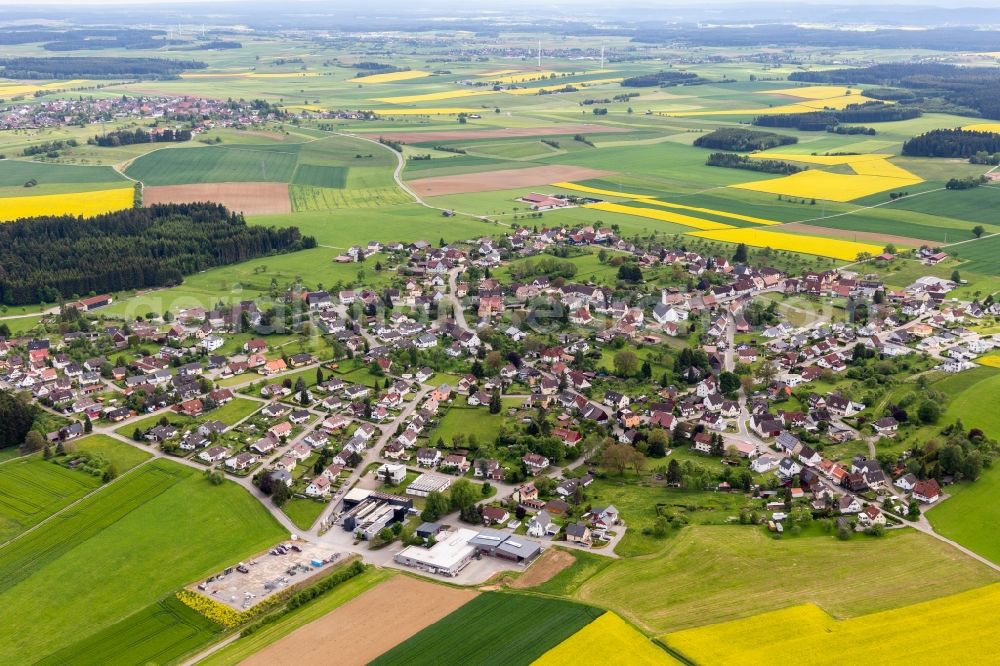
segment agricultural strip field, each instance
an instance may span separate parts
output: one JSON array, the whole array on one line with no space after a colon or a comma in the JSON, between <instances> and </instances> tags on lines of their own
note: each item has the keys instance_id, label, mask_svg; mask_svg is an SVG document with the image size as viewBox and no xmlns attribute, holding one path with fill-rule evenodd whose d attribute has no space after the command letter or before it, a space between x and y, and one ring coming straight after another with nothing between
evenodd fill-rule
<instances>
[{"instance_id":1,"label":"agricultural strip field","mask_svg":"<svg viewBox=\"0 0 1000 666\"><path fill-rule=\"evenodd\" d=\"M63 194L46 194L35 196L10 197L3 199L3 205L0 209L0 223L27 217L57 215L91 216L131 208L134 203L134 193L132 187Z\"/></svg>"},{"instance_id":2,"label":"agricultural strip field","mask_svg":"<svg viewBox=\"0 0 1000 666\"><path fill-rule=\"evenodd\" d=\"M36 530L0 548L0 605L9 618L22 618L7 624L9 637L0 643L0 663L17 663L27 654L41 659L120 622L195 579L243 557L267 549L286 534L254 497L232 482L215 487L197 471L160 459L121 477ZM48 599L46 622L34 622L40 597Z\"/></svg>"},{"instance_id":3,"label":"agricultural strip field","mask_svg":"<svg viewBox=\"0 0 1000 666\"><path fill-rule=\"evenodd\" d=\"M612 172L582 167L554 166L538 166L519 169L510 169L418 179L407 182L409 187L422 196L433 196L499 190L546 185L555 181L596 178L608 175Z\"/></svg>"},{"instance_id":4,"label":"agricultural strip field","mask_svg":"<svg viewBox=\"0 0 1000 666\"><path fill-rule=\"evenodd\" d=\"M152 663L169 663L215 640L223 628L182 603L172 596L147 607L112 625L37 662L38 666L101 666L112 663L126 666L141 666Z\"/></svg>"},{"instance_id":5,"label":"agricultural strip field","mask_svg":"<svg viewBox=\"0 0 1000 666\"><path fill-rule=\"evenodd\" d=\"M904 654L906 663L920 666L947 663L969 663L983 660L983 649L990 649L1000 618L1000 583L918 604L846 620L837 620L814 605L801 605L744 619L668 634L660 639L669 647L694 662L703 664L744 663L780 663L793 654L802 655L805 663L820 665L852 663L893 663ZM795 629L788 631L775 630L783 627Z\"/></svg>"},{"instance_id":6,"label":"agricultural strip field","mask_svg":"<svg viewBox=\"0 0 1000 666\"><path fill-rule=\"evenodd\" d=\"M566 601L513 594L485 592L446 617L438 621L374 660L372 664L380 666L437 666L475 663L484 666L494 664L529 663L569 637L601 615L603 610Z\"/></svg>"},{"instance_id":7,"label":"agricultural strip field","mask_svg":"<svg viewBox=\"0 0 1000 666\"><path fill-rule=\"evenodd\" d=\"M289 186L282 183L260 182L241 182L237 183L208 183L183 185L151 186L143 189L143 205L200 202L208 201L222 204L232 211L247 215L268 214L286 214L291 212L292 208L289 196Z\"/></svg>"},{"instance_id":8,"label":"agricultural strip field","mask_svg":"<svg viewBox=\"0 0 1000 666\"><path fill-rule=\"evenodd\" d=\"M321 619L335 609L394 576L396 572L392 570L369 567L365 572L339 585L307 604L287 613L277 621L268 625L248 636L243 637L200 661L200 666L233 666L299 628Z\"/></svg>"},{"instance_id":9,"label":"agricultural strip field","mask_svg":"<svg viewBox=\"0 0 1000 666\"><path fill-rule=\"evenodd\" d=\"M961 270L982 273L990 275L1000 275L1000 236L991 236L991 237L946 247L949 254L962 260Z\"/></svg>"},{"instance_id":10,"label":"agricultural strip field","mask_svg":"<svg viewBox=\"0 0 1000 666\"><path fill-rule=\"evenodd\" d=\"M908 210L929 215L945 217L966 222L969 228L977 223L999 225L1000 221L995 213L1000 206L1000 186L989 185L965 190L943 190L901 199L893 203L893 208Z\"/></svg>"},{"instance_id":11,"label":"agricultural strip field","mask_svg":"<svg viewBox=\"0 0 1000 666\"><path fill-rule=\"evenodd\" d=\"M336 654L338 663L351 664L367 663L390 648L408 639L419 631L474 601L478 594L475 590L451 588L402 575L396 575L335 609L331 612L298 629L241 662L246 666L268 666L277 663L327 662L331 654ZM373 622L372 617L392 608L391 621ZM441 643L425 656L430 659L445 647ZM461 638L453 633L449 638L453 640Z\"/></svg>"},{"instance_id":12,"label":"agricultural strip field","mask_svg":"<svg viewBox=\"0 0 1000 666\"><path fill-rule=\"evenodd\" d=\"M809 237L800 235L782 233L751 228L690 232L691 235L712 240L734 243L742 243L752 247L769 247L775 250L782 250L812 255L830 257L847 261L854 261L858 254L864 252L876 255L882 252L883 246L838 239Z\"/></svg>"},{"instance_id":13,"label":"agricultural strip field","mask_svg":"<svg viewBox=\"0 0 1000 666\"><path fill-rule=\"evenodd\" d=\"M641 666L668 665L682 663L675 659L614 613L607 612L533 662L534 666L603 666L608 663L610 657L626 660L629 665Z\"/></svg>"},{"instance_id":14,"label":"agricultural strip field","mask_svg":"<svg viewBox=\"0 0 1000 666\"><path fill-rule=\"evenodd\" d=\"M777 178L730 185L735 188L786 196L834 201L845 202L885 191L910 187L923 181L918 178L909 179L896 177L834 173L818 170L808 170Z\"/></svg>"},{"instance_id":15,"label":"agricultural strip field","mask_svg":"<svg viewBox=\"0 0 1000 666\"><path fill-rule=\"evenodd\" d=\"M412 203L412 197L402 189L394 186L390 187L353 188L339 189L291 184L288 189L292 207L296 212L318 211L336 209L378 208L403 204Z\"/></svg>"},{"instance_id":16,"label":"agricultural strip field","mask_svg":"<svg viewBox=\"0 0 1000 666\"><path fill-rule=\"evenodd\" d=\"M934 241L925 237L936 235L932 229L926 228L929 233L924 233L920 236L908 235L895 235L891 233L879 233L873 230L852 230L838 226L820 226L816 224L804 223L785 223L779 228L784 233L800 233L806 236L816 236L864 241L874 244L894 244L906 247L916 246L922 242L932 243ZM885 228L895 228L894 223L885 223ZM860 223L866 229L876 225ZM924 228L920 228L916 233L921 233Z\"/></svg>"},{"instance_id":17,"label":"agricultural strip field","mask_svg":"<svg viewBox=\"0 0 1000 666\"><path fill-rule=\"evenodd\" d=\"M615 561L580 585L571 597L604 605L650 633L662 633L700 625L709 616L726 621L805 602L815 603L837 618L852 617L978 587L998 580L996 572L929 536L910 531L893 533L881 539L858 536L844 543L831 536L814 536L774 540L763 530L730 526L689 526L673 537L657 555ZM791 584L776 585L774 581L795 581Z\"/></svg>"},{"instance_id":18,"label":"agricultural strip field","mask_svg":"<svg viewBox=\"0 0 1000 666\"><path fill-rule=\"evenodd\" d=\"M379 137L407 144L415 144L451 141L466 141L562 135L629 132L629 129L611 126L590 124L562 124L558 123L547 126L519 128L452 130L430 130L421 132L411 131L402 132L398 131L377 132Z\"/></svg>"},{"instance_id":19,"label":"agricultural strip field","mask_svg":"<svg viewBox=\"0 0 1000 666\"><path fill-rule=\"evenodd\" d=\"M278 144L265 144L260 146L170 148L160 149L137 158L126 170L127 176L143 182L147 186L177 185L202 183L261 182L287 183L291 180L295 169L299 144L284 145Z\"/></svg>"},{"instance_id":20,"label":"agricultural strip field","mask_svg":"<svg viewBox=\"0 0 1000 666\"><path fill-rule=\"evenodd\" d=\"M30 193L31 189L24 189L25 183L34 179L39 187L54 184L67 184L82 185L81 189L87 189L86 184L97 183L104 184L119 183L123 185L128 184L128 180L109 166L80 166L12 160L0 160L0 187L12 187L21 188L22 193Z\"/></svg>"},{"instance_id":21,"label":"agricultural strip field","mask_svg":"<svg viewBox=\"0 0 1000 666\"><path fill-rule=\"evenodd\" d=\"M4 542L36 524L101 485L101 480L82 471L70 470L36 455L17 459L0 465L0 543Z\"/></svg>"}]
</instances>

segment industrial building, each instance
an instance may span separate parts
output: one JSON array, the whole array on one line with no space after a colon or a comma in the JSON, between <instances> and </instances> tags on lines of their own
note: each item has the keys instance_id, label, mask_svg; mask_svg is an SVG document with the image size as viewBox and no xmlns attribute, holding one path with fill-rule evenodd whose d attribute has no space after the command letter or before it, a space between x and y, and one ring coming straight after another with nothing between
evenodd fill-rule
<instances>
[{"instance_id":1,"label":"industrial building","mask_svg":"<svg viewBox=\"0 0 1000 666\"><path fill-rule=\"evenodd\" d=\"M393 523L405 520L408 510L414 505L409 498L379 492L353 488L343 499L345 511L341 516L341 524L345 530L359 535L365 539L370 539L380 530Z\"/></svg>"},{"instance_id":2,"label":"industrial building","mask_svg":"<svg viewBox=\"0 0 1000 666\"><path fill-rule=\"evenodd\" d=\"M394 559L397 563L426 571L430 573L453 577L457 575L468 565L476 554L476 547L470 545L470 540L476 536L476 532L469 529L461 528L453 532L443 532L438 535L438 540L430 549L419 546L409 546L395 555Z\"/></svg>"}]
</instances>

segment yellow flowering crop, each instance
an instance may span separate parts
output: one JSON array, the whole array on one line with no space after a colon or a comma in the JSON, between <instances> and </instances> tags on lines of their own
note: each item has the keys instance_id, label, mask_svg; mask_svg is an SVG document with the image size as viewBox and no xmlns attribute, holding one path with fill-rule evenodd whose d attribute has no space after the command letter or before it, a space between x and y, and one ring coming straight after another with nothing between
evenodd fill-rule
<instances>
[{"instance_id":1,"label":"yellow flowering crop","mask_svg":"<svg viewBox=\"0 0 1000 666\"><path fill-rule=\"evenodd\" d=\"M210 620L229 629L238 627L262 615L265 611L269 611L282 597L278 596L267 599L244 611L238 611L229 606L207 596L185 589L176 592L176 597L184 604Z\"/></svg>"},{"instance_id":2,"label":"yellow flowering crop","mask_svg":"<svg viewBox=\"0 0 1000 666\"><path fill-rule=\"evenodd\" d=\"M961 129L968 131L995 133L1000 133L1000 123L978 123L975 124L964 126Z\"/></svg>"},{"instance_id":3,"label":"yellow flowering crop","mask_svg":"<svg viewBox=\"0 0 1000 666\"><path fill-rule=\"evenodd\" d=\"M882 253L882 247L871 244L825 237L818 237L796 234L785 233L755 228L733 228L719 231L705 231L689 232L690 235L723 242L740 243L753 247L769 247L773 249L827 257L850 261L854 261L859 253L865 252L875 255Z\"/></svg>"},{"instance_id":4,"label":"yellow flowering crop","mask_svg":"<svg viewBox=\"0 0 1000 666\"><path fill-rule=\"evenodd\" d=\"M981 357L976 360L976 363L988 367L996 368L1000 368L1000 355L992 354L985 356Z\"/></svg>"},{"instance_id":5,"label":"yellow flowering crop","mask_svg":"<svg viewBox=\"0 0 1000 666\"><path fill-rule=\"evenodd\" d=\"M829 173L821 170L809 170L777 178L732 185L730 187L754 191L809 199L811 198L845 202L889 190L908 187L923 181L915 176L911 179L892 177Z\"/></svg>"},{"instance_id":6,"label":"yellow flowering crop","mask_svg":"<svg viewBox=\"0 0 1000 666\"><path fill-rule=\"evenodd\" d=\"M690 206L662 201L654 199L644 199L645 202L651 204L667 208L691 211L705 213L729 219L739 220L764 225L775 225L780 224L779 222L763 218L699 207Z\"/></svg>"},{"instance_id":7,"label":"yellow flowering crop","mask_svg":"<svg viewBox=\"0 0 1000 666\"><path fill-rule=\"evenodd\" d=\"M976 663L990 660L998 621L997 607L1000 602L1000 582L962 593L896 609L839 621L812 605L797 606L740 620L671 633L661 637L664 643L694 662L704 664L772 664L788 661L791 655L797 655L813 666L859 663L894 663L904 661L911 666Z\"/></svg>"},{"instance_id":8,"label":"yellow flowering crop","mask_svg":"<svg viewBox=\"0 0 1000 666\"><path fill-rule=\"evenodd\" d=\"M480 113L483 109L469 108L453 108L443 107L441 108L411 108L389 109L375 109L374 113L387 116L398 115L456 115L460 113Z\"/></svg>"},{"instance_id":9,"label":"yellow flowering crop","mask_svg":"<svg viewBox=\"0 0 1000 666\"><path fill-rule=\"evenodd\" d=\"M914 184L923 180L911 172L884 159L882 160L856 161L852 161L848 163L851 168L856 174L868 176L876 176L890 178L895 178L908 182L905 184Z\"/></svg>"},{"instance_id":10,"label":"yellow flowering crop","mask_svg":"<svg viewBox=\"0 0 1000 666\"><path fill-rule=\"evenodd\" d=\"M49 83L38 83L0 82L0 99L10 99L11 97L29 95L39 91L64 90L81 87L88 84L96 84L99 82L83 79L73 79L75 80L56 81Z\"/></svg>"},{"instance_id":11,"label":"yellow flowering crop","mask_svg":"<svg viewBox=\"0 0 1000 666\"><path fill-rule=\"evenodd\" d=\"M626 663L632 666L666 666L679 663L666 652L657 646L614 613L607 612L541 656L531 666L604 666L609 663Z\"/></svg>"},{"instance_id":12,"label":"yellow flowering crop","mask_svg":"<svg viewBox=\"0 0 1000 666\"><path fill-rule=\"evenodd\" d=\"M375 98L377 101L390 104L401 104L427 102L449 99L493 94L493 90L461 89L448 91L420 94L379 98Z\"/></svg>"},{"instance_id":13,"label":"yellow flowering crop","mask_svg":"<svg viewBox=\"0 0 1000 666\"><path fill-rule=\"evenodd\" d=\"M389 83L416 79L431 76L430 72L419 70L405 70L405 71L382 73L349 79L349 82L362 83Z\"/></svg>"},{"instance_id":14,"label":"yellow flowering crop","mask_svg":"<svg viewBox=\"0 0 1000 666\"><path fill-rule=\"evenodd\" d=\"M646 208L642 208L608 202L601 202L592 204L586 204L585 207L608 212L618 213L668 222L702 230L724 230L733 229L730 225L672 212Z\"/></svg>"},{"instance_id":15,"label":"yellow flowering crop","mask_svg":"<svg viewBox=\"0 0 1000 666\"><path fill-rule=\"evenodd\" d=\"M819 85L817 86L807 86L795 87L762 91L763 94L785 95L802 99L819 100L851 95L856 97L860 95L849 87L841 86Z\"/></svg>"},{"instance_id":16,"label":"yellow flowering crop","mask_svg":"<svg viewBox=\"0 0 1000 666\"><path fill-rule=\"evenodd\" d=\"M134 193L132 188L120 188L116 189L86 192L15 197L0 199L0 222L9 221L25 217L68 214L80 216L89 216L131 208L134 202Z\"/></svg>"},{"instance_id":17,"label":"yellow flowering crop","mask_svg":"<svg viewBox=\"0 0 1000 666\"><path fill-rule=\"evenodd\" d=\"M893 156L888 154L833 155L818 155L777 152L761 152L748 155L750 159L769 159L791 161L827 166L832 166L862 162L884 160Z\"/></svg>"},{"instance_id":18,"label":"yellow flowering crop","mask_svg":"<svg viewBox=\"0 0 1000 666\"><path fill-rule=\"evenodd\" d=\"M570 182L557 182L550 184L554 187L598 195L634 199L653 199L652 195L646 195L629 193L598 188L577 184Z\"/></svg>"}]
</instances>

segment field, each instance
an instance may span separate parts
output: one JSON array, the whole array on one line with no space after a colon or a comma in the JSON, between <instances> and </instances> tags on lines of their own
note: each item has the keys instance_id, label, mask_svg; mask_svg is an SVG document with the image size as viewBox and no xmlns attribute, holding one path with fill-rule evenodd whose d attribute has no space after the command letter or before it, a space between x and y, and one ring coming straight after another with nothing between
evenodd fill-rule
<instances>
[{"instance_id":1,"label":"field","mask_svg":"<svg viewBox=\"0 0 1000 666\"><path fill-rule=\"evenodd\" d=\"M0 223L27 217L60 215L89 216L131 208L134 202L134 193L132 187L64 194L43 194L36 196L23 196L3 198L3 205L0 209Z\"/></svg>"},{"instance_id":2,"label":"field","mask_svg":"<svg viewBox=\"0 0 1000 666\"><path fill-rule=\"evenodd\" d=\"M394 576L395 571L384 569L368 568L364 573L348 580L315 600L284 615L278 621L234 642L199 662L202 666L229 666L237 664L268 645L275 642L299 628L321 619L335 609Z\"/></svg>"},{"instance_id":3,"label":"field","mask_svg":"<svg viewBox=\"0 0 1000 666\"><path fill-rule=\"evenodd\" d=\"M21 618L7 623L9 638L0 644L0 662L11 662L27 654L40 658L68 647L118 623L162 599L186 583L245 556L266 549L285 534L257 501L232 482L215 487L196 471L163 460L151 462L118 479L38 529L0 548L0 602L10 618ZM45 624L33 621L40 595L50 599Z\"/></svg>"},{"instance_id":4,"label":"field","mask_svg":"<svg viewBox=\"0 0 1000 666\"><path fill-rule=\"evenodd\" d=\"M147 186L177 185L202 183L265 182L288 183L292 178L296 163L296 152L285 145L231 146L176 148L166 148L154 151L135 160L126 171L127 176L143 182Z\"/></svg>"},{"instance_id":5,"label":"field","mask_svg":"<svg viewBox=\"0 0 1000 666\"><path fill-rule=\"evenodd\" d=\"M151 605L115 624L114 624L35 663L48 666L100 666L111 663L139 666L151 663L167 663L192 652L216 639L223 629L172 596Z\"/></svg>"},{"instance_id":6,"label":"field","mask_svg":"<svg viewBox=\"0 0 1000 666\"><path fill-rule=\"evenodd\" d=\"M537 127L505 128L492 129L438 130L422 132L378 132L378 136L407 144L416 144L452 141L469 141L565 135L595 133L610 133L623 132L628 130L611 126L590 124L557 124L538 126Z\"/></svg>"},{"instance_id":7,"label":"field","mask_svg":"<svg viewBox=\"0 0 1000 666\"><path fill-rule=\"evenodd\" d=\"M918 178L905 178L874 175L847 174L835 173L818 170L807 170L779 178L731 185L736 188L785 196L846 202L890 190L903 190L922 181Z\"/></svg>"},{"instance_id":8,"label":"field","mask_svg":"<svg viewBox=\"0 0 1000 666\"><path fill-rule=\"evenodd\" d=\"M680 663L612 612L607 612L533 662L534 666L602 666L608 663L608 657L614 654L630 663L639 666L667 665Z\"/></svg>"},{"instance_id":9,"label":"field","mask_svg":"<svg viewBox=\"0 0 1000 666\"><path fill-rule=\"evenodd\" d=\"M806 663L818 665L867 662L892 663L905 653L907 663L922 665L977 662L991 646L987 637L993 633L999 619L997 605L1000 600L1000 583L893 610L839 621L813 605L801 605L745 619L664 635L661 640L670 648L697 663L777 663L791 654L804 654ZM780 627L794 627L793 631L774 631ZM914 637L919 637L919 649L914 649ZM836 649L821 649L822 645L836 645Z\"/></svg>"},{"instance_id":10,"label":"field","mask_svg":"<svg viewBox=\"0 0 1000 666\"><path fill-rule=\"evenodd\" d=\"M861 253L866 252L872 255L880 254L884 246L838 239L820 238L746 228L717 231L709 231L691 232L692 235L713 240L734 243L742 243L752 247L769 247L775 250L782 250L806 254L831 257L851 262Z\"/></svg>"},{"instance_id":11,"label":"field","mask_svg":"<svg viewBox=\"0 0 1000 666\"><path fill-rule=\"evenodd\" d=\"M152 186L143 189L143 205L210 201L223 204L231 210L249 215L291 213L292 208L289 196L289 186L281 183L249 182L245 183L213 183L186 185Z\"/></svg>"},{"instance_id":12,"label":"field","mask_svg":"<svg viewBox=\"0 0 1000 666\"><path fill-rule=\"evenodd\" d=\"M838 618L856 616L965 590L996 581L998 576L988 568L933 538L914 532L895 533L883 539L856 537L844 543L831 536L814 536L774 541L763 530L726 526L689 526L669 539L661 551L653 556L615 561L581 585L571 597L605 606L650 633L661 633L702 625L706 617L722 620L735 619L805 602L814 603ZM775 583L794 580L794 584Z\"/></svg>"},{"instance_id":13,"label":"field","mask_svg":"<svg viewBox=\"0 0 1000 666\"><path fill-rule=\"evenodd\" d=\"M970 242L955 246L949 246L947 250L953 256L960 258L963 262L960 268L964 271L976 272L991 275L1000 275L1000 263L996 259L1000 250L1000 236L991 236L974 242Z\"/></svg>"},{"instance_id":14,"label":"field","mask_svg":"<svg viewBox=\"0 0 1000 666\"><path fill-rule=\"evenodd\" d=\"M40 522L54 513L101 485L100 479L82 471L70 470L36 455L13 460L0 465L0 544Z\"/></svg>"},{"instance_id":15,"label":"field","mask_svg":"<svg viewBox=\"0 0 1000 666\"><path fill-rule=\"evenodd\" d=\"M260 666L291 661L317 660L321 662L336 653L338 663L353 664L367 663L391 647L409 639L417 632L440 619L450 617L449 613L468 605L476 600L477 592L473 590L452 588L401 575L396 575L347 602L328 613L299 628L250 657L240 662L247 666ZM374 614L385 613L387 608L392 608L391 621L373 622Z\"/></svg>"},{"instance_id":16,"label":"field","mask_svg":"<svg viewBox=\"0 0 1000 666\"><path fill-rule=\"evenodd\" d=\"M136 447L122 442L106 435L96 434L78 440L70 444L69 452L75 451L99 456L113 464L119 473L123 473L148 460L151 454Z\"/></svg>"},{"instance_id":17,"label":"field","mask_svg":"<svg viewBox=\"0 0 1000 666\"><path fill-rule=\"evenodd\" d=\"M458 609L371 662L375 665L386 666L398 664L407 666L461 664L475 663L480 665L516 663L529 663L579 630L604 612L598 609L561 600L486 591Z\"/></svg>"},{"instance_id":18,"label":"field","mask_svg":"<svg viewBox=\"0 0 1000 666\"><path fill-rule=\"evenodd\" d=\"M309 530L321 514L328 505L325 503L308 499L296 498L292 498L281 508L285 513L300 530Z\"/></svg>"},{"instance_id":19,"label":"field","mask_svg":"<svg viewBox=\"0 0 1000 666\"><path fill-rule=\"evenodd\" d=\"M495 440L503 422L503 413L490 414L487 406L473 407L466 406L466 398L459 398L447 411L441 419L437 428L428 435L429 441L433 443L440 438L450 443L456 434L462 434L467 437L474 434L480 442L491 442ZM504 409L521 403L520 399L506 399L502 401Z\"/></svg>"},{"instance_id":20,"label":"field","mask_svg":"<svg viewBox=\"0 0 1000 666\"><path fill-rule=\"evenodd\" d=\"M408 186L422 196L439 196L453 194L480 192L527 187L542 186L555 181L596 178L612 173L583 167L549 166L539 166L520 169L509 169L461 175L443 176L431 178L422 178L409 181Z\"/></svg>"}]
</instances>

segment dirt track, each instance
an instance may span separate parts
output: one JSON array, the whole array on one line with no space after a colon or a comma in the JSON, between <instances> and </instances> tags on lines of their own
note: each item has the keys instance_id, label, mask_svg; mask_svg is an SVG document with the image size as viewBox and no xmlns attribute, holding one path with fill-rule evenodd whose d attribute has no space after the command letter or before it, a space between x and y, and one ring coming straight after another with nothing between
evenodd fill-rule
<instances>
[{"instance_id":1,"label":"dirt track","mask_svg":"<svg viewBox=\"0 0 1000 666\"><path fill-rule=\"evenodd\" d=\"M553 165L463 174L416 179L408 182L408 186L421 196L438 196L454 194L481 192L540 186L558 182L600 178L612 174L613 172L582 167Z\"/></svg>"},{"instance_id":2,"label":"dirt track","mask_svg":"<svg viewBox=\"0 0 1000 666\"><path fill-rule=\"evenodd\" d=\"M242 666L272 666L276 664L336 664L340 666L362 665L367 663L468 602L478 594L475 590L458 589L419 580L403 575L397 575L334 610L325 616L295 631L242 662Z\"/></svg>"},{"instance_id":3,"label":"dirt track","mask_svg":"<svg viewBox=\"0 0 1000 666\"><path fill-rule=\"evenodd\" d=\"M555 124L545 127L490 129L452 130L417 132L396 132L378 133L379 137L408 144L417 143L426 143L438 141L455 141L506 138L582 134L612 133L627 132L627 128L588 124Z\"/></svg>"},{"instance_id":4,"label":"dirt track","mask_svg":"<svg viewBox=\"0 0 1000 666\"><path fill-rule=\"evenodd\" d=\"M772 228L777 231L799 232L811 235L851 240L868 241L879 244L893 244L911 247L919 246L923 240L929 243L935 243L935 241L925 239L872 232L845 230L812 225L804 223L788 223Z\"/></svg>"},{"instance_id":5,"label":"dirt track","mask_svg":"<svg viewBox=\"0 0 1000 666\"><path fill-rule=\"evenodd\" d=\"M291 213L291 207L287 183L253 182L251 183L214 183L145 187L143 193L143 201L145 205L160 203L185 203L207 201L221 203L231 210L250 215Z\"/></svg>"},{"instance_id":6,"label":"dirt track","mask_svg":"<svg viewBox=\"0 0 1000 666\"><path fill-rule=\"evenodd\" d=\"M516 589L522 589L534 587L550 580L557 574L570 566L575 562L575 558L569 553L555 548L550 548L520 576L511 583L510 587Z\"/></svg>"}]
</instances>

